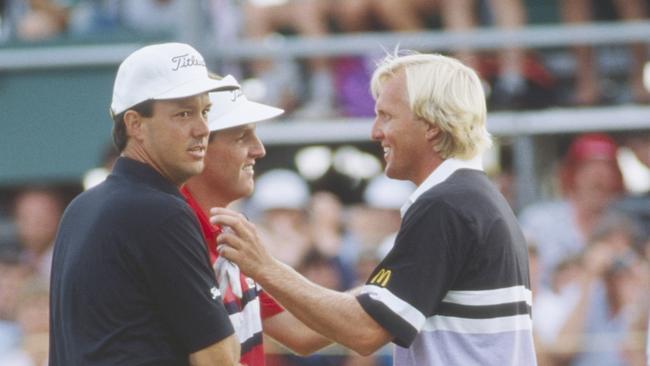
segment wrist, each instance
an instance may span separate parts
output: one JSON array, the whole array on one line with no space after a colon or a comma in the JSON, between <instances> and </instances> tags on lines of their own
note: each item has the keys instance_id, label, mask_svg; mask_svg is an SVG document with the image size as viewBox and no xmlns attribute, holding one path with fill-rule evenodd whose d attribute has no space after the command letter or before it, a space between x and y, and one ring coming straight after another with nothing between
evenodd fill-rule
<instances>
[{"instance_id":1,"label":"wrist","mask_svg":"<svg viewBox=\"0 0 650 366\"><path fill-rule=\"evenodd\" d=\"M257 268L255 280L264 288L272 287L273 280L278 278L281 274L282 267L287 265L274 258L270 258L268 262L262 265Z\"/></svg>"}]
</instances>

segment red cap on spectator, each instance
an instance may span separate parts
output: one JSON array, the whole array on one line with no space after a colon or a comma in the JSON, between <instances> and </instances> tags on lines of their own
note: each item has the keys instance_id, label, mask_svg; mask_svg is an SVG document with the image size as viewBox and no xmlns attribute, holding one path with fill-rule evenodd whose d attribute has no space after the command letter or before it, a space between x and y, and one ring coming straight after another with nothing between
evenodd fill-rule
<instances>
[{"instance_id":1,"label":"red cap on spectator","mask_svg":"<svg viewBox=\"0 0 650 366\"><path fill-rule=\"evenodd\" d=\"M617 180L616 187L617 192L623 192L623 181L622 174L617 159L617 151L618 147L615 142L609 135L601 133L590 133L581 135L575 138L572 142L564 159L563 165L560 171L560 183L562 191L566 193L573 191L575 182L574 181L576 171L584 162L596 160L607 162L612 168Z\"/></svg>"},{"instance_id":2,"label":"red cap on spectator","mask_svg":"<svg viewBox=\"0 0 650 366\"><path fill-rule=\"evenodd\" d=\"M611 137L605 134L593 133L595 134L585 134L578 137L571 143L567 157L567 161L577 163L586 160L603 160L612 161L616 160L617 145Z\"/></svg>"}]
</instances>

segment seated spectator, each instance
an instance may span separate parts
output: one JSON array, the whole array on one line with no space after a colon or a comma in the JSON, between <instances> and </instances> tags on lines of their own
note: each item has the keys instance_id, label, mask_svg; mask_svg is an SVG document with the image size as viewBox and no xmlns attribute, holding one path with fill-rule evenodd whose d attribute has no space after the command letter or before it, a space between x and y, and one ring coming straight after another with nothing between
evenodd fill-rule
<instances>
[{"instance_id":1,"label":"seated spectator","mask_svg":"<svg viewBox=\"0 0 650 366\"><path fill-rule=\"evenodd\" d=\"M267 60L255 60L251 65L253 75L263 81L267 91L264 100L268 104L280 106L288 111L294 110L292 103L297 103L301 95L307 96L299 109L295 111L298 116L308 118L333 116L334 98L334 86L328 59L322 57L314 57L307 60L308 67L307 90L300 90L295 80L296 74L289 64L272 63ZM273 33L289 28L304 37L325 37L329 32L325 5L327 0L297 0L275 1L248 0L244 4L244 27L246 37L257 39L268 37Z\"/></svg>"},{"instance_id":2,"label":"seated spectator","mask_svg":"<svg viewBox=\"0 0 650 366\"><path fill-rule=\"evenodd\" d=\"M642 355L643 347L630 348L627 342L627 335L632 329L634 320L638 318L639 314L648 310L648 281L648 263L639 257L630 238L635 236L633 232L620 233L628 230L620 226L621 222L618 218L610 216L600 222L601 230L592 236L582 258L582 273L579 281L578 299L573 307L567 308L569 313L558 335L557 342L564 351L564 358L571 361L571 365L628 365L630 359L639 359L638 354Z\"/></svg>"},{"instance_id":3,"label":"seated spectator","mask_svg":"<svg viewBox=\"0 0 650 366\"><path fill-rule=\"evenodd\" d=\"M151 34L165 34L174 36L178 36L181 31L181 27L187 26L187 20L182 17L183 12L183 8L189 5L179 0L130 0L121 2L121 7L120 12L123 26L139 32ZM192 21L198 21L197 19Z\"/></svg>"},{"instance_id":4,"label":"seated spectator","mask_svg":"<svg viewBox=\"0 0 650 366\"><path fill-rule=\"evenodd\" d=\"M18 239L22 252L22 261L37 274L43 278L48 279L50 274L52 250L52 245L63 210L64 203L59 193L52 189L46 188L28 188L17 195L14 205L14 216Z\"/></svg>"},{"instance_id":5,"label":"seated spectator","mask_svg":"<svg viewBox=\"0 0 650 366\"><path fill-rule=\"evenodd\" d=\"M122 26L121 12L122 2L110 0L76 0L76 4L70 11L68 32L76 36L96 35L108 32L114 32ZM146 19L156 18L147 14ZM136 1L124 2L133 5Z\"/></svg>"},{"instance_id":6,"label":"seated spectator","mask_svg":"<svg viewBox=\"0 0 650 366\"><path fill-rule=\"evenodd\" d=\"M22 1L10 0L8 3L8 8L7 12L12 19L15 29L15 38L26 41L40 41L55 37L66 31L68 24L69 10L71 6L71 1L59 0L32 0Z\"/></svg>"},{"instance_id":7,"label":"seated spectator","mask_svg":"<svg viewBox=\"0 0 650 366\"><path fill-rule=\"evenodd\" d=\"M343 33L378 31L413 31L424 30L428 25L427 18L438 8L437 1L423 0L403 0L399 1L385 0L337 0L329 2L328 12L336 29ZM383 56L379 47L376 55L352 56L338 57L332 61L333 66L338 109L342 115L353 117L374 117L374 100L370 94L369 87L371 74L374 69L376 61Z\"/></svg>"},{"instance_id":8,"label":"seated spectator","mask_svg":"<svg viewBox=\"0 0 650 366\"><path fill-rule=\"evenodd\" d=\"M599 82L598 64L592 48L586 46L574 47L574 52L576 60L576 73L574 102L579 105L591 105L600 104L603 100L603 89ZM646 44L633 44L631 48L631 63L629 67L628 82L631 93L631 100L637 103L650 103L650 95L643 85L643 68L648 56L648 50ZM597 1L589 0L558 1L562 18L567 24L584 24L596 18ZM643 0L626 0L612 2L623 22L647 19L647 3Z\"/></svg>"},{"instance_id":9,"label":"seated spectator","mask_svg":"<svg viewBox=\"0 0 650 366\"><path fill-rule=\"evenodd\" d=\"M492 25L505 30L518 30L526 24L526 12L522 0L491 0L487 2L488 7L483 7L483 2L475 0L405 0L401 1L383 0L340 0L330 3L333 21L343 32L352 32L384 30L396 32L427 30L433 24L441 23L444 30L459 32L472 30L483 24ZM504 40L504 48L497 51L497 62L486 62L487 58L479 57L473 49L460 44L452 52L465 63L478 71L485 80L493 84L492 91L489 95L489 101L492 107L505 108L539 107L548 105L552 99L547 90L552 88L552 78L537 61L527 56L523 49L510 45Z\"/></svg>"},{"instance_id":10,"label":"seated spectator","mask_svg":"<svg viewBox=\"0 0 650 366\"><path fill-rule=\"evenodd\" d=\"M629 341L629 335L638 328L641 314L644 320L648 307L648 262L639 257L633 246L634 229L621 215L606 216L599 224L599 230L593 234L585 250L577 256L566 259L555 268L550 289L542 289L535 294L535 312L534 323L543 357L550 365L637 365L629 360L638 359L643 347Z\"/></svg>"},{"instance_id":11,"label":"seated spectator","mask_svg":"<svg viewBox=\"0 0 650 366\"><path fill-rule=\"evenodd\" d=\"M523 76L525 56L523 50L517 47L508 47L508 42L504 39L504 49L499 52L499 66L498 77L494 85L493 94L504 100L499 102L503 104L512 102L525 93L526 82ZM472 29L479 25L479 17L476 13L477 5L477 0L441 0L441 8L442 18L445 29L452 31L464 31ZM489 0L490 15L494 20L495 25L505 30L516 30L522 28L526 22L526 13L522 0ZM466 63L477 70L481 70L474 52L467 48L462 48L457 51L457 56Z\"/></svg>"},{"instance_id":12,"label":"seated spectator","mask_svg":"<svg viewBox=\"0 0 650 366\"><path fill-rule=\"evenodd\" d=\"M541 265L546 270L542 275L542 286L550 286L550 275L562 259L579 253L585 246L586 241L592 234L597 224L613 201L620 197L624 190L621 172L616 159L617 145L607 134L583 134L573 140L559 170L560 189L562 197L556 201L538 203L525 208L520 215L520 222L524 231L538 247Z\"/></svg>"},{"instance_id":13,"label":"seated spectator","mask_svg":"<svg viewBox=\"0 0 650 366\"><path fill-rule=\"evenodd\" d=\"M13 366L46 366L48 362L49 336L49 284L40 278L34 277L25 283L19 292L17 300L16 313L16 320L20 330L20 342L16 347L0 354L0 365Z\"/></svg>"},{"instance_id":14,"label":"seated spectator","mask_svg":"<svg viewBox=\"0 0 650 366\"><path fill-rule=\"evenodd\" d=\"M0 253L0 355L4 354L10 350L18 346L20 338L20 330L17 322L16 315L18 295L29 273L29 269L19 261L19 257L14 253L5 251Z\"/></svg>"}]
</instances>

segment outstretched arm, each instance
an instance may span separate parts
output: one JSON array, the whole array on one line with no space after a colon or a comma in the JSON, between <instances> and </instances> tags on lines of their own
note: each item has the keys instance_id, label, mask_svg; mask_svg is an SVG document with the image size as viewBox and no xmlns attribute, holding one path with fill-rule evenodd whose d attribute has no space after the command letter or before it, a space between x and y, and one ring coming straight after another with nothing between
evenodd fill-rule
<instances>
[{"instance_id":1,"label":"outstretched arm","mask_svg":"<svg viewBox=\"0 0 650 366\"><path fill-rule=\"evenodd\" d=\"M363 355L371 354L391 340L392 336L372 318L367 314L352 294L334 291L317 285L307 280L291 268L270 256L261 243L254 225L239 213L223 208L213 208L211 222L230 227L233 232L225 232L218 237L220 254L236 263L244 273L254 279L285 308L306 325L322 335Z\"/></svg>"},{"instance_id":2,"label":"outstretched arm","mask_svg":"<svg viewBox=\"0 0 650 366\"><path fill-rule=\"evenodd\" d=\"M333 341L325 337L308 327L287 310L278 314L263 320L263 329L264 333L297 354L303 356L311 354L331 344Z\"/></svg>"}]
</instances>

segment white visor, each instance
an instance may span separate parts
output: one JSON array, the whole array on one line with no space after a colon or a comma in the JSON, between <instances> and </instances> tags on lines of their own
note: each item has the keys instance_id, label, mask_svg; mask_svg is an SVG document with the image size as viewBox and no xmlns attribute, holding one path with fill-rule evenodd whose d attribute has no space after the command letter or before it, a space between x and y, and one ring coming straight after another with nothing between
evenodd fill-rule
<instances>
[{"instance_id":1,"label":"white visor","mask_svg":"<svg viewBox=\"0 0 650 366\"><path fill-rule=\"evenodd\" d=\"M270 119L278 116L285 112L281 109L260 103L249 101L239 88L235 90L215 92L209 94L212 105L208 117L209 131L216 131Z\"/></svg>"}]
</instances>

